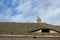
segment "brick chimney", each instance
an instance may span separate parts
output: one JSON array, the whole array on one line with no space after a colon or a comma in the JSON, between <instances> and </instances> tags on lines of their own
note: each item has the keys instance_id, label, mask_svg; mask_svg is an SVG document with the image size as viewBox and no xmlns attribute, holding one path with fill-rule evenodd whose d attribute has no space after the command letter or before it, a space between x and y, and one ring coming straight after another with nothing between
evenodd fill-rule
<instances>
[{"instance_id":1,"label":"brick chimney","mask_svg":"<svg viewBox=\"0 0 60 40\"><path fill-rule=\"evenodd\" d=\"M41 19L38 17L37 19L37 23L41 23Z\"/></svg>"}]
</instances>

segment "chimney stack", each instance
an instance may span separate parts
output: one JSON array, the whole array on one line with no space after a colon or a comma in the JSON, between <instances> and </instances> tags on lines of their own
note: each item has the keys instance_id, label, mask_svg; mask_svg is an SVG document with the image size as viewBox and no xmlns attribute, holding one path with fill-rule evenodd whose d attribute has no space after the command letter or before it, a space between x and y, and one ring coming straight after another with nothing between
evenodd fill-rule
<instances>
[{"instance_id":1,"label":"chimney stack","mask_svg":"<svg viewBox=\"0 0 60 40\"><path fill-rule=\"evenodd\" d=\"M37 22L37 23L41 23L41 20L38 15Z\"/></svg>"}]
</instances>

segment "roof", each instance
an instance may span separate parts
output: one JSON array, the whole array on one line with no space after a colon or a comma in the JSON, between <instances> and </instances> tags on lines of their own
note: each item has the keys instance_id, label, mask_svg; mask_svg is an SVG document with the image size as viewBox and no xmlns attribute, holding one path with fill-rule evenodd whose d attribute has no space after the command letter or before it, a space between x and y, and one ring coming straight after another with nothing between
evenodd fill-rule
<instances>
[{"instance_id":1,"label":"roof","mask_svg":"<svg viewBox=\"0 0 60 40\"><path fill-rule=\"evenodd\" d=\"M0 22L0 34L33 34L28 32L35 30L42 28L43 29L52 29L57 31L60 32L60 26L56 26L44 23L39 24L37 23L20 23L16 22L18 23L14 22Z\"/></svg>"}]
</instances>

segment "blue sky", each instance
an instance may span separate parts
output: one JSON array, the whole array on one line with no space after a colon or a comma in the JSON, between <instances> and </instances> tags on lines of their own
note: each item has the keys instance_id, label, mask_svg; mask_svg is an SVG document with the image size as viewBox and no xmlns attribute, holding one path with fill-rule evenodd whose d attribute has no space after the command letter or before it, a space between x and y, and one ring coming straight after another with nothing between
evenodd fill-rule
<instances>
[{"instance_id":1,"label":"blue sky","mask_svg":"<svg viewBox=\"0 0 60 40\"><path fill-rule=\"evenodd\" d=\"M46 23L56 25L60 25L60 0L0 0L0 22L36 22L37 16L39 16L42 20L43 23Z\"/></svg>"}]
</instances>

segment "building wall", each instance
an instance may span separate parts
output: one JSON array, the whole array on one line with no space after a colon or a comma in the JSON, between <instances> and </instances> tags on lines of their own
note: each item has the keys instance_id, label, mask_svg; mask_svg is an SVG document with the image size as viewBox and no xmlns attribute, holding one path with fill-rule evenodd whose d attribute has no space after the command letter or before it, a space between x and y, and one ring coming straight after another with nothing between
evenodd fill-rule
<instances>
[{"instance_id":1,"label":"building wall","mask_svg":"<svg viewBox=\"0 0 60 40\"><path fill-rule=\"evenodd\" d=\"M50 33L58 33L56 31L50 30Z\"/></svg>"},{"instance_id":2,"label":"building wall","mask_svg":"<svg viewBox=\"0 0 60 40\"><path fill-rule=\"evenodd\" d=\"M30 37L24 37L14 36L12 37L3 37L1 38L0 36L0 40L60 40L60 37L36 37L38 38Z\"/></svg>"},{"instance_id":3,"label":"building wall","mask_svg":"<svg viewBox=\"0 0 60 40\"><path fill-rule=\"evenodd\" d=\"M34 33L41 33L43 31L41 30L37 31Z\"/></svg>"}]
</instances>

